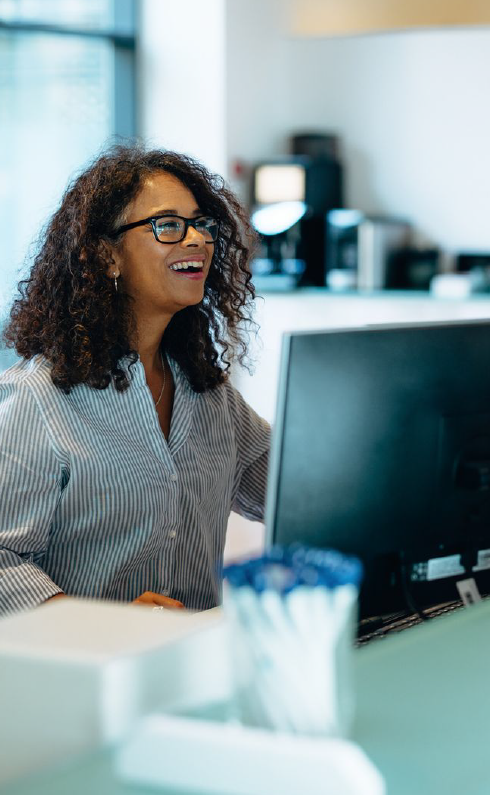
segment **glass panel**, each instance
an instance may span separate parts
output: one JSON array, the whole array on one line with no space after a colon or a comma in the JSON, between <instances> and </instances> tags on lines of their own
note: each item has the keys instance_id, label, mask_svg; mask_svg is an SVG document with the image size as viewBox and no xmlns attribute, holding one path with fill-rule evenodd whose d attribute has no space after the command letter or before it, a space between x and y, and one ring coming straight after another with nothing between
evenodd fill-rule
<instances>
[{"instance_id":1,"label":"glass panel","mask_svg":"<svg viewBox=\"0 0 490 795\"><path fill-rule=\"evenodd\" d=\"M0 19L11 22L30 22L78 27L93 29L112 29L114 20L114 0L0 0Z\"/></svg>"},{"instance_id":2,"label":"glass panel","mask_svg":"<svg viewBox=\"0 0 490 795\"><path fill-rule=\"evenodd\" d=\"M42 224L58 205L63 191L70 177L94 156L113 131L114 62L112 45L106 41L46 34L0 33L0 318L11 300L13 289L20 277L19 271Z\"/></svg>"}]
</instances>

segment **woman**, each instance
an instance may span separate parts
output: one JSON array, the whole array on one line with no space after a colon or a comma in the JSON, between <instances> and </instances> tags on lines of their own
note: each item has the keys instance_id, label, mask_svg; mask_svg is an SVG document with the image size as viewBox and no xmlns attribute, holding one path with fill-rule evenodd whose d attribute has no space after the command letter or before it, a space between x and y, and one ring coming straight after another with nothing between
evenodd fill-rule
<instances>
[{"instance_id":1,"label":"woman","mask_svg":"<svg viewBox=\"0 0 490 795\"><path fill-rule=\"evenodd\" d=\"M242 362L247 351L240 325L249 318L254 292L248 269L250 230L243 211L221 180L192 159L175 153L120 145L102 156L71 185L46 229L39 253L13 307L4 338L23 358L0 377L0 614L31 607L62 594L204 610L220 603L220 572L228 517L232 508L248 518L262 520L270 430L231 386L227 373L234 355Z\"/></svg>"}]
</instances>

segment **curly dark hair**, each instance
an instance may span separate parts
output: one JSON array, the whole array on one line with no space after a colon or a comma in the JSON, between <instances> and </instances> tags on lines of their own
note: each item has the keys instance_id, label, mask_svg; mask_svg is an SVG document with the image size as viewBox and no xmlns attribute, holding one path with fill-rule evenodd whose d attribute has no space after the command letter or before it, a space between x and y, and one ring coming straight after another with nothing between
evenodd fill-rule
<instances>
[{"instance_id":1,"label":"curly dark hair","mask_svg":"<svg viewBox=\"0 0 490 795\"><path fill-rule=\"evenodd\" d=\"M151 174L161 171L175 176L191 191L203 213L220 219L220 230L209 274L205 283L203 302L176 312L165 331L163 341L166 353L180 365L194 391L202 392L224 382L233 359L245 363L255 293L248 263L256 239L243 209L220 176L213 174L192 157L166 150L146 150L141 144L113 146L99 157L73 181L66 191L59 207L42 233L38 252L28 277L19 283L19 295L13 303L3 336L7 347L14 347L19 355L27 359L41 353L50 363L52 383L68 394L76 384L83 383L104 390L112 381L120 392L130 386L130 369L139 357L133 346L136 331L131 298L121 288L116 292L113 282L107 275L113 260L108 244L119 245L114 231L124 222L129 205ZM129 358L128 372L119 361L125 356Z\"/></svg>"}]
</instances>

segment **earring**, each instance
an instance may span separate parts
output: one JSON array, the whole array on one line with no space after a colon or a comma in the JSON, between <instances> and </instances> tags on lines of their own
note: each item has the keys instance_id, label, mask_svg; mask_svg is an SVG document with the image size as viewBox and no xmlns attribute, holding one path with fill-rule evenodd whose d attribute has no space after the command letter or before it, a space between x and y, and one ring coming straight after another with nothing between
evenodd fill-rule
<instances>
[{"instance_id":1,"label":"earring","mask_svg":"<svg viewBox=\"0 0 490 795\"><path fill-rule=\"evenodd\" d=\"M117 293L118 289L117 278L115 271L114 274L114 280L115 290Z\"/></svg>"}]
</instances>

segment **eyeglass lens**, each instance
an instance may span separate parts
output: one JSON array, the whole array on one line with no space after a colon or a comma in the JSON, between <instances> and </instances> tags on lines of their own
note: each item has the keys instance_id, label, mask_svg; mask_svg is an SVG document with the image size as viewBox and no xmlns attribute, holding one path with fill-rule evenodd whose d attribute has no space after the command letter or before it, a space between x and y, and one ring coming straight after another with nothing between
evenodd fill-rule
<instances>
[{"instance_id":1,"label":"eyeglass lens","mask_svg":"<svg viewBox=\"0 0 490 795\"><path fill-rule=\"evenodd\" d=\"M169 216L162 218L156 219L155 226L158 239L165 242L177 242L181 240L185 237L186 229L186 223L182 218ZM218 229L218 223L214 218L208 217L201 217L191 221L187 221L187 225L192 226L203 236L206 241L213 242L217 239Z\"/></svg>"}]
</instances>

